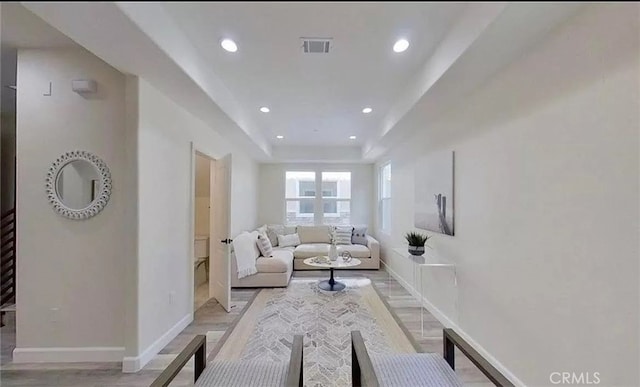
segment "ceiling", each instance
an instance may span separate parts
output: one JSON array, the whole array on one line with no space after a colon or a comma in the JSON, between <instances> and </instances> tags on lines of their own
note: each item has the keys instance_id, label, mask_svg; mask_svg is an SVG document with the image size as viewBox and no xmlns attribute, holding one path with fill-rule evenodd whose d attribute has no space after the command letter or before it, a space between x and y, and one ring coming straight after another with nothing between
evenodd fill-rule
<instances>
[{"instance_id":1,"label":"ceiling","mask_svg":"<svg viewBox=\"0 0 640 387\"><path fill-rule=\"evenodd\" d=\"M17 48L53 48L70 47L76 45L72 40L17 3L13 2L3 2L1 16L0 52L1 64L0 82L1 110L5 112L15 112L16 104L15 91L8 86L16 86Z\"/></svg>"},{"instance_id":2,"label":"ceiling","mask_svg":"<svg viewBox=\"0 0 640 387\"><path fill-rule=\"evenodd\" d=\"M581 7L582 3L529 3L507 2L425 3L377 2L348 3L256 2L246 3L217 2L207 3L185 2L22 2L23 6L103 60L123 72L140 76L202 120L237 147L263 162L370 162L379 159L393 146L402 142L415 132L432 130L429 124L442 112L455 107L458 101L523 54ZM300 37L329 37L333 39L329 54L302 54ZM230 38L238 43L238 52L228 53L219 46L221 38ZM402 37L410 41L409 50L398 54L392 51L393 42ZM361 112L366 105L374 109L368 116ZM260 113L260 106L269 106L270 113Z\"/></svg>"},{"instance_id":3,"label":"ceiling","mask_svg":"<svg viewBox=\"0 0 640 387\"><path fill-rule=\"evenodd\" d=\"M70 47L76 45L71 39L45 22L40 18L16 2L2 2L1 20L2 32L0 36L3 47L16 48L51 48Z\"/></svg>"},{"instance_id":4,"label":"ceiling","mask_svg":"<svg viewBox=\"0 0 640 387\"><path fill-rule=\"evenodd\" d=\"M235 98L244 115L249 117L273 145L299 145L316 146L339 145L362 145L379 126L380 122L399 95L427 59L452 22L465 6L461 3L294 3L177 2L164 4L165 8ZM333 37L329 54L306 54L302 52L300 37ZM221 38L231 38L238 44L238 51L231 54L220 47ZM409 49L402 53L393 53L392 46L398 38L406 38L410 43ZM362 108L370 106L374 111L363 115ZM265 114L258 110L265 105L272 111ZM350 141L351 134L358 138ZM281 134L285 139L276 139Z\"/></svg>"}]
</instances>

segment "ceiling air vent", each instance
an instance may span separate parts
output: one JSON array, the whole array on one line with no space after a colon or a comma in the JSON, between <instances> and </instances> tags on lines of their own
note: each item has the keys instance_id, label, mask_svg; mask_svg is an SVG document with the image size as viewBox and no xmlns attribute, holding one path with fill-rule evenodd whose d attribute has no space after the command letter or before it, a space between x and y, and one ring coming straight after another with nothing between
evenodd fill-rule
<instances>
[{"instance_id":1,"label":"ceiling air vent","mask_svg":"<svg viewBox=\"0 0 640 387\"><path fill-rule=\"evenodd\" d=\"M304 53L328 53L331 45L332 38L305 38L301 38L303 43L302 48Z\"/></svg>"}]
</instances>

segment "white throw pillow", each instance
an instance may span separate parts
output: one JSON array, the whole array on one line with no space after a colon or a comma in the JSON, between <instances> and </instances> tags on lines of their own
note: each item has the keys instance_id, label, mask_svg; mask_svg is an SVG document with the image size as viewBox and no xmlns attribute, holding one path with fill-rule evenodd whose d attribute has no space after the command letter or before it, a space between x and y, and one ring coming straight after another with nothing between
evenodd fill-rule
<instances>
[{"instance_id":1,"label":"white throw pillow","mask_svg":"<svg viewBox=\"0 0 640 387\"><path fill-rule=\"evenodd\" d=\"M353 227L336 226L333 231L333 235L334 241L336 245L351 245L352 241Z\"/></svg>"},{"instance_id":2,"label":"white throw pillow","mask_svg":"<svg viewBox=\"0 0 640 387\"><path fill-rule=\"evenodd\" d=\"M288 247L290 246L295 247L299 245L300 243L299 235L296 233L297 234L283 235L279 235L277 236L278 240L278 245L281 247Z\"/></svg>"},{"instance_id":3,"label":"white throw pillow","mask_svg":"<svg viewBox=\"0 0 640 387\"><path fill-rule=\"evenodd\" d=\"M262 234L259 234L258 237L257 241L257 245L263 257L272 257L273 255L273 251L271 243L269 239L266 235Z\"/></svg>"}]
</instances>

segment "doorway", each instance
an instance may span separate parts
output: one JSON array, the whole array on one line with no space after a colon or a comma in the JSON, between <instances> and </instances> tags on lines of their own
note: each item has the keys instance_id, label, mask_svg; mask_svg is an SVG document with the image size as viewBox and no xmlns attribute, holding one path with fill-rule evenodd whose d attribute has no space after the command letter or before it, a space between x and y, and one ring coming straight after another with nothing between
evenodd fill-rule
<instances>
[{"instance_id":1,"label":"doorway","mask_svg":"<svg viewBox=\"0 0 640 387\"><path fill-rule=\"evenodd\" d=\"M212 299L218 302L226 311L230 310L230 250L229 246L230 190L230 178L231 154L219 159L215 159L193 148L193 191L194 195L193 208L193 263L194 311Z\"/></svg>"},{"instance_id":2,"label":"doorway","mask_svg":"<svg viewBox=\"0 0 640 387\"><path fill-rule=\"evenodd\" d=\"M212 211L213 209L211 197L211 177L212 163L215 170L215 161L196 151L195 164L194 236L194 311L204 304L210 299L209 284L209 280L211 273L215 268L210 267L210 255L211 227Z\"/></svg>"}]
</instances>

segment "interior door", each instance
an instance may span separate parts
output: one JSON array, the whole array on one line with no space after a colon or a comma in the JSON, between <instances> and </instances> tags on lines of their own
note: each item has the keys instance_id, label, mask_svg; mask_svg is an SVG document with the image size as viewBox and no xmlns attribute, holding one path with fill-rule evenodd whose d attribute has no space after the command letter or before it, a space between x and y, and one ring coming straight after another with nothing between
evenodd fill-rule
<instances>
[{"instance_id":1,"label":"interior door","mask_svg":"<svg viewBox=\"0 0 640 387\"><path fill-rule=\"evenodd\" d=\"M210 179L211 189L211 209L213 232L213 237L210 241L211 258L210 271L210 293L223 307L227 312L231 309L230 292L230 272L231 268L230 261L230 249L231 245L227 243L230 239L230 187L231 165L231 154L212 162L210 170L211 175Z\"/></svg>"}]
</instances>

